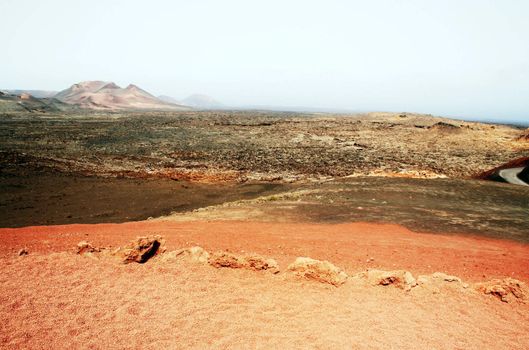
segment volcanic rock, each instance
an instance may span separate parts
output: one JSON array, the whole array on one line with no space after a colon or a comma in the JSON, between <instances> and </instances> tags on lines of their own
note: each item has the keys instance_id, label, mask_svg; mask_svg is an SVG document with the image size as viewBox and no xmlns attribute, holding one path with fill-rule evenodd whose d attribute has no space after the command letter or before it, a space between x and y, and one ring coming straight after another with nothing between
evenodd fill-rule
<instances>
[{"instance_id":1,"label":"volcanic rock","mask_svg":"<svg viewBox=\"0 0 529 350\"><path fill-rule=\"evenodd\" d=\"M211 266L218 268L222 267L235 268L242 268L244 265L244 261L242 257L230 253L224 252L216 252L211 255L208 261Z\"/></svg>"},{"instance_id":2,"label":"volcanic rock","mask_svg":"<svg viewBox=\"0 0 529 350\"><path fill-rule=\"evenodd\" d=\"M125 247L118 250L117 253L120 257L124 263L132 263L130 262L144 263L148 260L154 256L159 253L164 242L163 237L156 235L155 236L139 237L131 242Z\"/></svg>"},{"instance_id":3,"label":"volcanic rock","mask_svg":"<svg viewBox=\"0 0 529 350\"><path fill-rule=\"evenodd\" d=\"M477 290L485 294L489 294L494 296L498 298L502 301L507 303L515 301L526 302L529 296L529 291L526 285L522 282L518 280L511 278L506 278L504 279L496 279L486 282L477 284Z\"/></svg>"},{"instance_id":4,"label":"volcanic rock","mask_svg":"<svg viewBox=\"0 0 529 350\"><path fill-rule=\"evenodd\" d=\"M293 263L288 266L288 270L292 271L296 275L315 280L324 283L328 283L335 286L339 286L345 283L348 277L344 271L338 267L327 261L322 261L313 259L306 257L298 257Z\"/></svg>"},{"instance_id":5,"label":"volcanic rock","mask_svg":"<svg viewBox=\"0 0 529 350\"><path fill-rule=\"evenodd\" d=\"M418 284L410 272L403 270L386 271L378 270L368 270L364 275L367 279L370 284L375 285L380 285L384 286L391 285L405 290L409 290Z\"/></svg>"},{"instance_id":6,"label":"volcanic rock","mask_svg":"<svg viewBox=\"0 0 529 350\"><path fill-rule=\"evenodd\" d=\"M266 270L275 273L279 273L279 268L276 261L273 259L267 259L262 257L258 255L241 256L226 252L218 252L211 254L208 261L211 266L218 268L222 267L226 267L234 269L244 269L258 271Z\"/></svg>"},{"instance_id":7,"label":"volcanic rock","mask_svg":"<svg viewBox=\"0 0 529 350\"><path fill-rule=\"evenodd\" d=\"M267 259L257 255L253 255L244 257L245 264L245 268L257 271L268 270L273 273L279 273L279 268L277 262L273 259Z\"/></svg>"},{"instance_id":8,"label":"volcanic rock","mask_svg":"<svg viewBox=\"0 0 529 350\"><path fill-rule=\"evenodd\" d=\"M89 253L100 252L100 249L98 248L93 247L93 245L86 241L82 241L77 244L77 254L82 254Z\"/></svg>"},{"instance_id":9,"label":"volcanic rock","mask_svg":"<svg viewBox=\"0 0 529 350\"><path fill-rule=\"evenodd\" d=\"M237 255L227 252L221 251L212 254L209 258L208 263L212 266L218 268L224 267L231 268L242 268L257 271L266 270L273 273L279 273L278 263L273 259L269 259L262 257L258 255L242 256Z\"/></svg>"}]
</instances>

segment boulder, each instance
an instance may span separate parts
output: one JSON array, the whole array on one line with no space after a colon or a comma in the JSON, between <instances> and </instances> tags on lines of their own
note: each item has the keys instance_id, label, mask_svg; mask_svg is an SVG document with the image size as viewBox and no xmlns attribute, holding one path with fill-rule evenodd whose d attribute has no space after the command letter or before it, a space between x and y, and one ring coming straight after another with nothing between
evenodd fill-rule
<instances>
[{"instance_id":1,"label":"boulder","mask_svg":"<svg viewBox=\"0 0 529 350\"><path fill-rule=\"evenodd\" d=\"M495 279L487 282L479 283L476 286L478 291L485 294L491 295L496 297L502 301L507 303L515 301L526 302L529 296L529 292L526 285L522 282L518 280L511 278L506 278L504 279Z\"/></svg>"},{"instance_id":2,"label":"boulder","mask_svg":"<svg viewBox=\"0 0 529 350\"><path fill-rule=\"evenodd\" d=\"M219 251L221 252L216 252L211 255L208 260L209 264L214 267L219 268L223 267L232 268L241 268L245 265L242 257L227 252Z\"/></svg>"},{"instance_id":3,"label":"boulder","mask_svg":"<svg viewBox=\"0 0 529 350\"><path fill-rule=\"evenodd\" d=\"M338 267L327 261L322 261L313 259L306 257L298 257L293 263L288 266L288 270L299 276L309 279L315 280L319 282L326 283L336 286L344 285L348 277L344 271Z\"/></svg>"},{"instance_id":4,"label":"boulder","mask_svg":"<svg viewBox=\"0 0 529 350\"><path fill-rule=\"evenodd\" d=\"M269 259L256 255L245 256L241 256L227 252L221 251L210 255L208 262L211 266L218 268L224 267L229 268L242 268L250 270L259 271L266 270L273 273L279 273L278 263L273 259Z\"/></svg>"},{"instance_id":5,"label":"boulder","mask_svg":"<svg viewBox=\"0 0 529 350\"><path fill-rule=\"evenodd\" d=\"M157 254L162 250L162 245L164 242L161 236L156 235L154 236L139 237L131 242L126 246L124 248L120 248L117 253L125 264L133 262L144 263Z\"/></svg>"},{"instance_id":6,"label":"boulder","mask_svg":"<svg viewBox=\"0 0 529 350\"><path fill-rule=\"evenodd\" d=\"M277 262L273 259L269 259L256 255L252 255L244 257L244 265L246 269L258 271L265 270L269 271L273 273L279 273L279 268Z\"/></svg>"},{"instance_id":7,"label":"boulder","mask_svg":"<svg viewBox=\"0 0 529 350\"><path fill-rule=\"evenodd\" d=\"M378 270L368 270L364 275L367 279L370 284L375 285L380 285L385 286L392 285L398 288L406 290L410 290L417 285L416 280L410 272L403 270L386 271Z\"/></svg>"},{"instance_id":8,"label":"boulder","mask_svg":"<svg viewBox=\"0 0 529 350\"><path fill-rule=\"evenodd\" d=\"M77 254L84 254L89 253L100 252L100 249L98 248L92 247L94 246L90 243L86 241L82 241L77 244L76 251Z\"/></svg>"}]
</instances>

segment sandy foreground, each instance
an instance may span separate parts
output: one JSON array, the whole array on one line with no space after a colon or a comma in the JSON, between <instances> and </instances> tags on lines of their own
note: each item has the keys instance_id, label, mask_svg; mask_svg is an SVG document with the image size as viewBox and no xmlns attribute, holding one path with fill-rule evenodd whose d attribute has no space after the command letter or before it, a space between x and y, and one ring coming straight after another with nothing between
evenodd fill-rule
<instances>
[{"instance_id":1,"label":"sandy foreground","mask_svg":"<svg viewBox=\"0 0 529 350\"><path fill-rule=\"evenodd\" d=\"M141 349L195 349L214 348L225 349L282 348L313 349L529 349L529 305L518 302L504 303L493 296L480 294L473 287L475 283L497 278L512 277L529 283L529 245L509 241L488 239L469 236L414 233L400 226L362 223L330 224L249 222L245 221L146 221L119 224L45 226L14 229L0 229L0 291L0 348L13 349ZM168 250L198 245L211 252L225 250L242 255L253 253L278 260L281 272L276 274L238 269L218 268L185 260L166 260L160 255L143 264L122 264L110 256L83 256L75 254L75 245L83 239L99 247L118 247L137 237L147 234L159 234L164 236ZM368 268L409 270L415 277L439 271L458 276L471 287L464 288L448 282L437 286L420 285L408 291L391 286L373 286L361 280L349 280L339 287L304 279L288 272L286 267L299 256L328 260L342 268L351 276ZM21 257L16 253L26 246L30 254Z\"/></svg>"}]
</instances>

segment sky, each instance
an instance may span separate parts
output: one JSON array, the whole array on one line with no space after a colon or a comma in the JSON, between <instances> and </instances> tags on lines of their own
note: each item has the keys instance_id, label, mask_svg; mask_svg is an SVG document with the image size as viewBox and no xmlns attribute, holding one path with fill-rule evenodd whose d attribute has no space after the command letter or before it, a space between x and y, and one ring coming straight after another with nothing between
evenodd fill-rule
<instances>
[{"instance_id":1,"label":"sky","mask_svg":"<svg viewBox=\"0 0 529 350\"><path fill-rule=\"evenodd\" d=\"M208 94L228 106L299 106L367 111L417 112L465 118L529 122L529 0L412 0L390 1L323 0L319 1L275 0L260 1L246 0L143 1L127 0L0 0L0 88L62 90L79 81L90 80L113 81L122 86L133 83L156 95L168 95L178 99L194 93Z\"/></svg>"}]
</instances>

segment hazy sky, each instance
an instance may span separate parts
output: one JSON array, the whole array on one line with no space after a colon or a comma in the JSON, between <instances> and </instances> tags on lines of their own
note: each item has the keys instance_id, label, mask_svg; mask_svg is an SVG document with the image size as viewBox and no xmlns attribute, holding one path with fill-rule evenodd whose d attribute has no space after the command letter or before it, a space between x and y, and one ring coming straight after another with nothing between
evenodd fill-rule
<instances>
[{"instance_id":1,"label":"hazy sky","mask_svg":"<svg viewBox=\"0 0 529 350\"><path fill-rule=\"evenodd\" d=\"M153 93L182 98L192 93L208 94L227 105L267 105L323 107L364 110L413 111L453 116L529 120L529 0L501 0L329 1L257 1L245 0L235 1L89 0L0 0L0 88L15 88L61 90L81 80L108 80L123 85L134 83Z\"/></svg>"}]
</instances>

